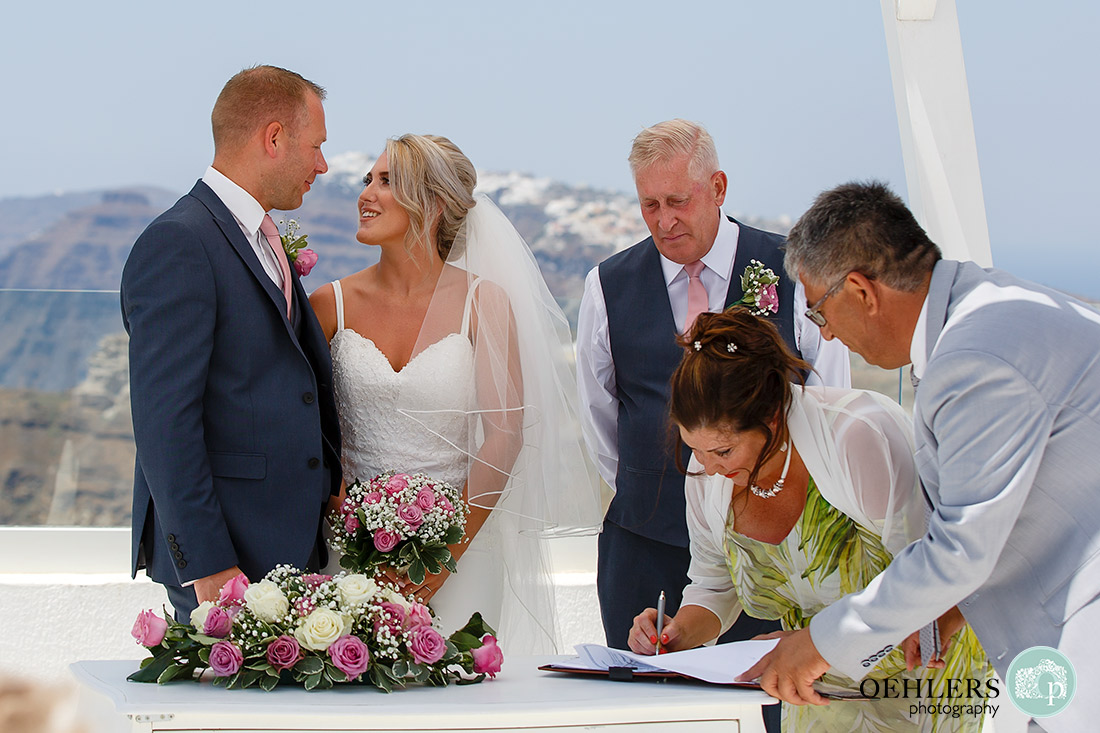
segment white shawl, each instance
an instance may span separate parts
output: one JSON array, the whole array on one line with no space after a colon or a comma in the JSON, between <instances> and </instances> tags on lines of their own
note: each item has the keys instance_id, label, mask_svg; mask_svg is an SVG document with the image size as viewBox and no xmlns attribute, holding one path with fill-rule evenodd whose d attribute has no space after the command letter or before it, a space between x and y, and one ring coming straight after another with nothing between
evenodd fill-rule
<instances>
[{"instance_id":1,"label":"white shawl","mask_svg":"<svg viewBox=\"0 0 1100 733\"><path fill-rule=\"evenodd\" d=\"M877 393L835 388L794 386L786 423L791 438L824 499L880 538L893 555L925 533L925 505L914 460L912 422L898 404ZM683 605L697 605L709 609L722 621L723 631L734 623L741 610L726 563L725 529L732 493L732 481L724 476L688 476L685 483L687 514L692 561L689 570L691 584L684 592ZM702 472L701 464L693 456L688 472Z\"/></svg>"}]
</instances>

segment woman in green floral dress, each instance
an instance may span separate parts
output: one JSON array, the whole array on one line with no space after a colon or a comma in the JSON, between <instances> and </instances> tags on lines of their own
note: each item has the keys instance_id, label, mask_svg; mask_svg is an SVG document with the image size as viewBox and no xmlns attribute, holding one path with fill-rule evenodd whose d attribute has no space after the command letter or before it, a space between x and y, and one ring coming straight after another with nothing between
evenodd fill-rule
<instances>
[{"instance_id":1,"label":"woman in green floral dress","mask_svg":"<svg viewBox=\"0 0 1100 733\"><path fill-rule=\"evenodd\" d=\"M862 589L888 565L894 554L924 533L925 509L913 456L910 420L894 402L870 392L792 385L810 367L787 351L773 325L739 307L720 314L702 314L684 340L685 355L672 380L671 411L682 441L694 451L685 488L692 557L689 586L676 617L665 621L662 647L669 651L694 647L719 636L743 611L755 617L780 620L785 633L806 627L817 612L847 594ZM790 706L783 702L783 727L789 731L980 731L982 716L938 713L941 704L983 703L949 698L948 680L974 680L983 692L992 672L982 648L955 608L940 619L946 641L938 659L921 667L916 632L870 668L867 679L892 679L893 696L869 700L835 700L827 706ZM636 653L654 653L656 610L648 609L636 618L628 640ZM860 681L829 672L821 683L859 692ZM863 691L885 695L886 682L864 684ZM909 714L920 703L925 710Z\"/></svg>"}]
</instances>

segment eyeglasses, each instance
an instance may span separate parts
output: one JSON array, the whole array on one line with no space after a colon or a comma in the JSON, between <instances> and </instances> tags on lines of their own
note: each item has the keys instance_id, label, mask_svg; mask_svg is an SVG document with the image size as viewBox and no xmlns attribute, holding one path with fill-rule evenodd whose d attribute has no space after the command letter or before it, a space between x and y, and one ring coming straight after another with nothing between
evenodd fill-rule
<instances>
[{"instance_id":1,"label":"eyeglasses","mask_svg":"<svg viewBox=\"0 0 1100 733\"><path fill-rule=\"evenodd\" d=\"M846 281L849 273L846 273L838 282L828 289L826 293L811 307L807 308L804 316L820 328L827 324L826 318L820 313L820 309L829 297L837 293Z\"/></svg>"}]
</instances>

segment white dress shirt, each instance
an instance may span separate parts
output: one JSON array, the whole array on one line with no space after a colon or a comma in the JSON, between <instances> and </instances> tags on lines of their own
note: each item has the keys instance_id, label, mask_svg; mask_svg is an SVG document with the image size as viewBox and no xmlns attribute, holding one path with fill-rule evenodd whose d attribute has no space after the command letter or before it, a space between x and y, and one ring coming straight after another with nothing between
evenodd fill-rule
<instances>
[{"instance_id":1,"label":"white dress shirt","mask_svg":"<svg viewBox=\"0 0 1100 733\"><path fill-rule=\"evenodd\" d=\"M207 169L202 179L226 206L234 217L258 258L263 269L279 289L283 291L283 278L280 266L265 235L260 232L260 227L266 212L253 196L212 166Z\"/></svg>"},{"instance_id":2,"label":"white dress shirt","mask_svg":"<svg viewBox=\"0 0 1100 733\"><path fill-rule=\"evenodd\" d=\"M618 463L617 436L618 404L614 364L611 352L606 306L597 266L588 273L578 318L577 335L577 364L580 413L585 440L604 480L614 489ZM795 286L794 329L796 343L803 356L814 368L806 380L808 385L850 387L849 351L839 340L825 341L821 336L819 328L802 315L807 307L804 289L800 282ZM709 312L720 312L724 310L736 255L739 227L723 214L714 244L701 261L705 266L700 276L707 291ZM661 255L660 259L675 324L681 326L686 316L689 278L684 268Z\"/></svg>"}]
</instances>

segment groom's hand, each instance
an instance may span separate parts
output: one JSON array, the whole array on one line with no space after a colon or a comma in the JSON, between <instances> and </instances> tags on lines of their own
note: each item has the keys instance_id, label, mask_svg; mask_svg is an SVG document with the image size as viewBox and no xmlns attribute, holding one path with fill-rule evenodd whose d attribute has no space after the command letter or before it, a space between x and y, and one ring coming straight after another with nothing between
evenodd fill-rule
<instances>
[{"instance_id":1,"label":"groom's hand","mask_svg":"<svg viewBox=\"0 0 1100 733\"><path fill-rule=\"evenodd\" d=\"M205 601L217 602L219 598L221 589L224 584L242 572L236 565L230 568L213 575L198 579L194 584L197 599L200 604Z\"/></svg>"}]
</instances>

